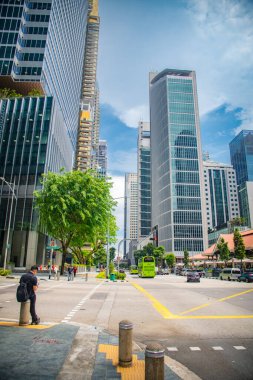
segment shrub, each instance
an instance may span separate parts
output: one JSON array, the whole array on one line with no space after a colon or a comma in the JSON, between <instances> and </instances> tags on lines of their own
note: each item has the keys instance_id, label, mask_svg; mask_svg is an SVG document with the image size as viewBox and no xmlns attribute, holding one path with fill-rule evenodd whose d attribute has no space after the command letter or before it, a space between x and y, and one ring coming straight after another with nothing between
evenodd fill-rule
<instances>
[{"instance_id":1,"label":"shrub","mask_svg":"<svg viewBox=\"0 0 253 380\"><path fill-rule=\"evenodd\" d=\"M5 270L2 268L0 268L0 276L6 276L10 274L11 274L11 270Z\"/></svg>"},{"instance_id":2,"label":"shrub","mask_svg":"<svg viewBox=\"0 0 253 380\"><path fill-rule=\"evenodd\" d=\"M104 270L103 272L98 273L96 277L97 278L101 279L105 279L106 278L106 274Z\"/></svg>"},{"instance_id":3,"label":"shrub","mask_svg":"<svg viewBox=\"0 0 253 380\"><path fill-rule=\"evenodd\" d=\"M115 275L116 275L116 279L120 280L124 280L126 276L126 275L127 274L123 273L116 272Z\"/></svg>"}]
</instances>

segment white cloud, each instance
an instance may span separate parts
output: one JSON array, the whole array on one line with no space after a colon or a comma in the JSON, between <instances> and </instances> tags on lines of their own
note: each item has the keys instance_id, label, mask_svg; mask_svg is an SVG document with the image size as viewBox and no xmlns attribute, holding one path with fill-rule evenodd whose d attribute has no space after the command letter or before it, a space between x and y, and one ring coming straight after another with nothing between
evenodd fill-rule
<instances>
[{"instance_id":1,"label":"white cloud","mask_svg":"<svg viewBox=\"0 0 253 380\"><path fill-rule=\"evenodd\" d=\"M197 77L199 106L201 116L225 103L232 108L242 107L248 117L242 120L244 126L249 125L251 121L253 92L253 5L252 1L224 0L190 0L183 2L166 2L158 0L152 5L151 1L144 10L142 2L131 1L125 2L115 2L115 0L108 0L100 4L102 29L100 35L99 80L101 92L101 101L109 103L122 120L130 127L136 127L140 118L148 118L148 72L155 70L160 71L166 68L192 69L196 71ZM129 20L132 21L129 29Z\"/></svg>"},{"instance_id":2,"label":"white cloud","mask_svg":"<svg viewBox=\"0 0 253 380\"><path fill-rule=\"evenodd\" d=\"M142 105L134 107L133 107L129 109L119 112L117 116L128 126L130 127L137 128L138 126L139 121L144 121L149 120L149 109L147 105Z\"/></svg>"},{"instance_id":3,"label":"white cloud","mask_svg":"<svg viewBox=\"0 0 253 380\"><path fill-rule=\"evenodd\" d=\"M116 218L116 222L119 229L117 236L118 237L118 241L122 239L124 234L124 195L125 177L123 176L111 176L112 178L113 186L111 190L111 195L117 202L117 206L116 206L114 214ZM120 198L121 199L116 199L116 198Z\"/></svg>"}]
</instances>

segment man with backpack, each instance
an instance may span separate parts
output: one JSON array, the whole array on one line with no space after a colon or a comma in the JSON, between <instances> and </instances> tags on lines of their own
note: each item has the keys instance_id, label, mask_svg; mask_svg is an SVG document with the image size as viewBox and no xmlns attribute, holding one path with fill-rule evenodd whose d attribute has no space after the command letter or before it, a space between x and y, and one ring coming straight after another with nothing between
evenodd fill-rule
<instances>
[{"instance_id":1,"label":"man with backpack","mask_svg":"<svg viewBox=\"0 0 253 380\"><path fill-rule=\"evenodd\" d=\"M36 292L38 288L38 280L36 276L38 269L39 268L35 265L31 266L31 270L27 273L21 276L20 283L20 284L25 283L26 285L28 295L28 299L30 299L30 312L32 319L32 325L37 325L40 323L40 319L36 313L35 309L36 299Z\"/></svg>"}]
</instances>

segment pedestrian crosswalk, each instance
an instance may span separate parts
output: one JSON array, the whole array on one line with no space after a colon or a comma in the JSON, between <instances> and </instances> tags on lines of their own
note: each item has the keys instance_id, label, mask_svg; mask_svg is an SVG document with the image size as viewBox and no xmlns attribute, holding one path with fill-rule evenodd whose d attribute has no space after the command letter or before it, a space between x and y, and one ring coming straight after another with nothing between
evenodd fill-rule
<instances>
[{"instance_id":1,"label":"pedestrian crosswalk","mask_svg":"<svg viewBox=\"0 0 253 380\"><path fill-rule=\"evenodd\" d=\"M197 346L191 346L187 347L182 347L181 350L184 349L185 351L185 348L188 349L193 352L196 351L202 351L202 348ZM167 351L170 352L176 352L180 351L180 348L173 346L169 347L167 347ZM224 348L220 346L211 346L210 348L214 351L224 351ZM231 346L236 350L247 350L247 348L243 346Z\"/></svg>"}]
</instances>

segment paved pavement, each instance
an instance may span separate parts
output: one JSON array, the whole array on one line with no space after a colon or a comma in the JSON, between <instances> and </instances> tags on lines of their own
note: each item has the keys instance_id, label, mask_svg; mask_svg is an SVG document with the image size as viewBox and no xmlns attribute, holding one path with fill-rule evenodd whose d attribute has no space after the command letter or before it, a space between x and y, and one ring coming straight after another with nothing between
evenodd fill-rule
<instances>
[{"instance_id":1,"label":"paved pavement","mask_svg":"<svg viewBox=\"0 0 253 380\"><path fill-rule=\"evenodd\" d=\"M118 337L110 334L93 326L83 325L75 323L64 323L52 325L41 325L35 326L19 327L17 322L9 322L5 321L0 323L0 344L2 348L0 362L0 378L6 380L23 380L31 378L34 380L51 379L64 380L81 380L123 379L140 380L144 379L144 350L134 343L133 348L133 366L130 368L121 368L117 365L118 349ZM174 360L167 357L165 359L165 379L168 380L190 379L195 380L200 379L182 365Z\"/></svg>"}]
</instances>

